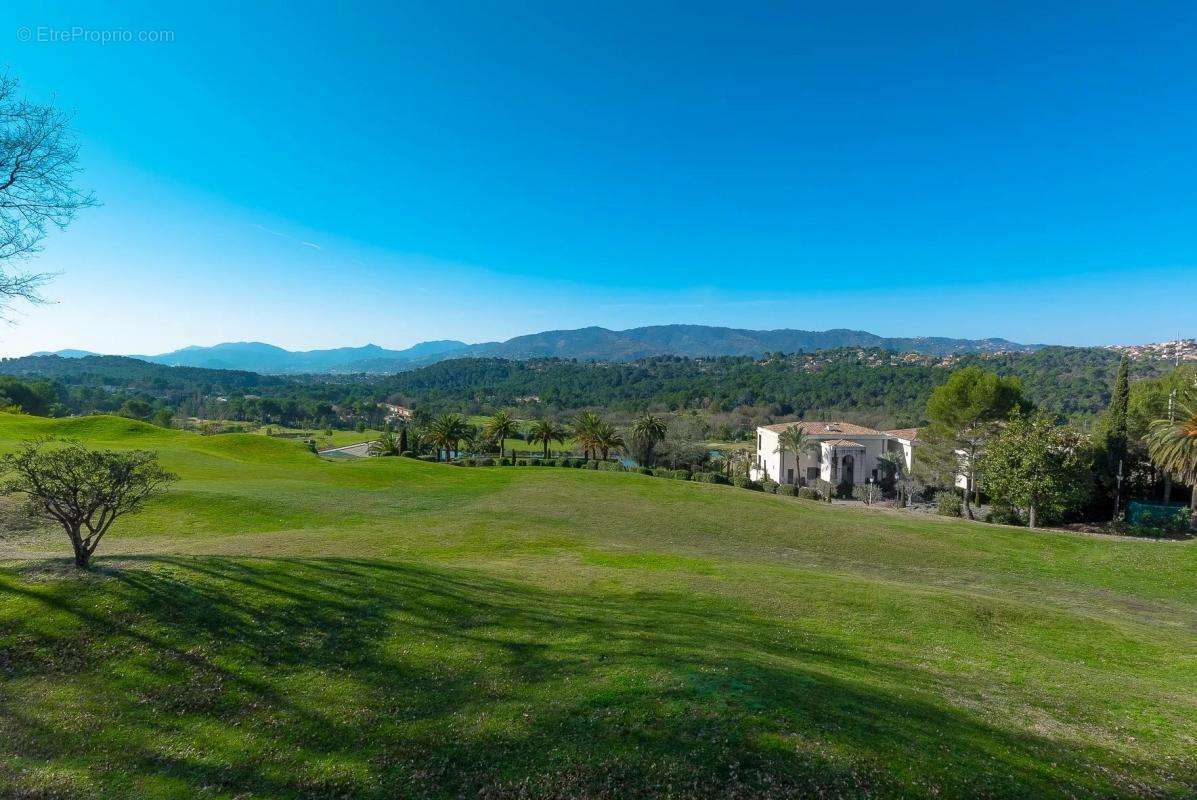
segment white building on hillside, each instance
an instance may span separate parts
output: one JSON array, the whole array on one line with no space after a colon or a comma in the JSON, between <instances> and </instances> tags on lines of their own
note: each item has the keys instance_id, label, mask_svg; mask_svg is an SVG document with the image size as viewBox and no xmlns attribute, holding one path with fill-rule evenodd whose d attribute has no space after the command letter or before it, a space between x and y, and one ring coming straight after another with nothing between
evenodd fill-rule
<instances>
[{"instance_id":1,"label":"white building on hillside","mask_svg":"<svg viewBox=\"0 0 1197 800\"><path fill-rule=\"evenodd\" d=\"M751 474L754 480L770 479L779 483L803 485L820 478L834 484L862 484L879 478L878 457L887 452L901 453L908 470L912 466L918 429L881 431L845 422L825 422L801 421L757 427L756 455ZM817 446L801 453L779 449L779 440L782 433L792 426L798 426L807 438L816 442Z\"/></svg>"}]
</instances>

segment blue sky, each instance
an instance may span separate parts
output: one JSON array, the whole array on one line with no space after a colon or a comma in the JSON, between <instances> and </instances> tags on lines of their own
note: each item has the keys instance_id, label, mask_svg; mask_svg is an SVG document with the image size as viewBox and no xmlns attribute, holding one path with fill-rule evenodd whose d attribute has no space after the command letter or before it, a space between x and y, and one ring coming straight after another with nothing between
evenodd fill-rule
<instances>
[{"instance_id":1,"label":"blue sky","mask_svg":"<svg viewBox=\"0 0 1197 800\"><path fill-rule=\"evenodd\" d=\"M301 349L372 342L397 347L427 339L495 340L542 329L689 322L753 328L860 328L887 335L944 335L1082 344L1159 340L1197 331L1197 9L1192 3L966 4L428 3L342 4L9 4L0 14L0 54L30 96L75 110L87 184L105 203L50 239L33 267L61 273L48 290L54 305L21 309L17 325L0 329L0 355L75 346L109 352L158 352L184 345L255 339ZM46 41L74 30L131 32L134 42ZM141 31L170 31L173 42L140 43Z\"/></svg>"}]
</instances>

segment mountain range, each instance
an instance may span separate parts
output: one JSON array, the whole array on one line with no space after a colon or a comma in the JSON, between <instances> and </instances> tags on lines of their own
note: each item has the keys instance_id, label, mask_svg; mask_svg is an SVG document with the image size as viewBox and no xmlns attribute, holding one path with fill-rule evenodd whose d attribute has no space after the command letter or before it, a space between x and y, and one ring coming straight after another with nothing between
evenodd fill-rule
<instances>
[{"instance_id":1,"label":"mountain range","mask_svg":"<svg viewBox=\"0 0 1197 800\"><path fill-rule=\"evenodd\" d=\"M1031 352L1043 345L1024 345L997 338L975 340L940 337L891 338L854 330L803 331L791 329L753 330L697 325L659 325L617 331L599 327L549 331L520 336L505 341L473 344L452 340L427 341L399 351L374 345L305 351L291 351L261 342L235 342L206 346L192 346L157 355L135 355L130 357L164 365L252 371L265 374L332 373L393 373L457 357L496 357L520 360L543 357L573 358L585 361L628 361L651 356L670 355L693 357L732 355L758 356L768 352L814 351L844 347L876 348L933 355L988 352ZM95 355L83 350L66 350L32 354L71 357Z\"/></svg>"}]
</instances>

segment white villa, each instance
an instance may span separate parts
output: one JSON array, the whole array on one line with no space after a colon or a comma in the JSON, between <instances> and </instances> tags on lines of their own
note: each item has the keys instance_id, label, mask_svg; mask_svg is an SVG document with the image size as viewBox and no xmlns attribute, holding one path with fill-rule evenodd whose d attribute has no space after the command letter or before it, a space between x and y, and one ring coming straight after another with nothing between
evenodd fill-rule
<instances>
[{"instance_id":1,"label":"white villa","mask_svg":"<svg viewBox=\"0 0 1197 800\"><path fill-rule=\"evenodd\" d=\"M878 480L879 474L878 457L887 452L901 453L907 469L911 468L918 429L905 429L881 431L845 422L800 421L757 427L756 455L750 476L755 480L771 479L779 483L803 485L820 478L836 485L843 483L854 485ZM801 454L790 451L778 452L779 437L785 430L797 425L808 438L817 442L819 446Z\"/></svg>"}]
</instances>

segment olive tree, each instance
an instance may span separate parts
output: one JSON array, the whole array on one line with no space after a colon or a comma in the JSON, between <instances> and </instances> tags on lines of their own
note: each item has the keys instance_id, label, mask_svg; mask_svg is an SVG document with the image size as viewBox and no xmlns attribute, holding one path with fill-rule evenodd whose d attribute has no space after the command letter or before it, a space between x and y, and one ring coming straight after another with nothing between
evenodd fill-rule
<instances>
[{"instance_id":1,"label":"olive tree","mask_svg":"<svg viewBox=\"0 0 1197 800\"><path fill-rule=\"evenodd\" d=\"M1047 414L1025 415L1016 410L1011 418L990 441L980 460L990 495L1014 507L1027 510L1029 527L1036 527L1043 518L1053 521L1083 505L1092 491L1092 455L1090 446L1082 437L1067 429L1056 426Z\"/></svg>"},{"instance_id":2,"label":"olive tree","mask_svg":"<svg viewBox=\"0 0 1197 800\"><path fill-rule=\"evenodd\" d=\"M93 450L76 441L47 438L28 443L15 453L5 456L3 463L8 474L2 488L8 492L26 495L28 512L34 516L61 524L71 542L77 567L86 569L99 543L118 518L139 512L148 499L164 490L177 477L160 466L155 453L141 450L127 451Z\"/></svg>"}]
</instances>

